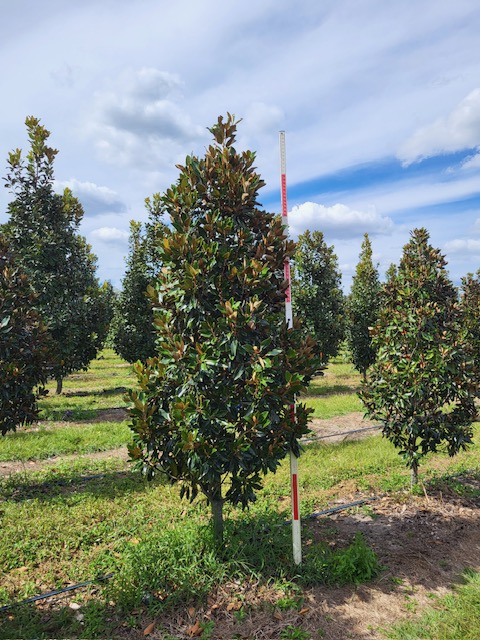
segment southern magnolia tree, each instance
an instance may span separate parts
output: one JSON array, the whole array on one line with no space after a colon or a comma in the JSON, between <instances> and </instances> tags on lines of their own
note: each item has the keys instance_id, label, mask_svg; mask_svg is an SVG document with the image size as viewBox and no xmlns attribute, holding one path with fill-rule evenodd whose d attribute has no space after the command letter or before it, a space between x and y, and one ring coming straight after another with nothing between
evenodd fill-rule
<instances>
[{"instance_id":1,"label":"southern magnolia tree","mask_svg":"<svg viewBox=\"0 0 480 640\"><path fill-rule=\"evenodd\" d=\"M128 362L132 363L138 360L144 361L149 357L155 355L155 332L153 322L153 314L152 303L147 294L147 288L155 280L156 262L152 255L153 251L152 243L150 238L154 227L147 225L146 233L142 234L142 224L131 220L130 227L130 245L126 271L122 284L122 289L117 302L112 326L113 346L116 352Z\"/></svg>"},{"instance_id":2,"label":"southern magnolia tree","mask_svg":"<svg viewBox=\"0 0 480 640\"><path fill-rule=\"evenodd\" d=\"M403 255L397 271L390 269L390 277L384 288L382 300L383 305L373 332L373 345L377 352L376 362L372 367L360 395L370 417L383 423L383 433L398 449L412 471L412 484L418 482L418 464L427 453L436 451L443 445L451 456L471 443L472 432L471 423L477 413L474 404L475 374L465 341L465 331L456 289L449 280L445 269L446 261L439 251L430 245L428 232L423 228L412 231L411 240L404 248Z\"/></svg>"},{"instance_id":3,"label":"southern magnolia tree","mask_svg":"<svg viewBox=\"0 0 480 640\"><path fill-rule=\"evenodd\" d=\"M96 269L96 259L83 237L78 234L78 229L84 213L81 205L68 188L60 195L53 191L53 164L57 151L47 145L49 133L35 117L27 117L26 124L31 147L25 158L19 148L9 154L6 184L14 194L14 199L8 206L9 220L3 229L21 267L27 275L38 297L37 306L52 338L54 365L49 374L57 381L57 392L61 391L62 377L75 370L85 368L96 355L106 336L111 315L107 302L108 290L100 287L95 275Z\"/></svg>"},{"instance_id":4,"label":"southern magnolia tree","mask_svg":"<svg viewBox=\"0 0 480 640\"><path fill-rule=\"evenodd\" d=\"M365 234L350 293L347 299L346 310L346 333L348 346L352 354L352 360L355 367L363 376L366 380L366 371L374 363L376 354L372 344L370 330L377 320L380 306L380 293L381 289L378 272L372 261L372 249L368 234Z\"/></svg>"},{"instance_id":5,"label":"southern magnolia tree","mask_svg":"<svg viewBox=\"0 0 480 640\"><path fill-rule=\"evenodd\" d=\"M480 380L480 269L475 275L470 273L462 279L462 292L460 302L464 317L464 326L467 332L467 345L475 366L477 377L477 395L480 395L480 390L479 386Z\"/></svg>"},{"instance_id":6,"label":"southern magnolia tree","mask_svg":"<svg viewBox=\"0 0 480 640\"><path fill-rule=\"evenodd\" d=\"M286 284L283 273L284 259L293 254L294 244L287 240L280 218L258 208L257 193L264 184L253 167L255 155L250 150L238 154L234 147L237 124L230 114L224 123L222 116L211 129L215 142L208 148L204 158L188 157L177 181L162 198L162 205L172 225L159 240L157 250L162 269L155 286L149 289L154 305L158 356L135 365L141 390L130 392L132 425L135 435L129 454L141 463L150 478L158 469L173 483L182 482L181 494L193 499L200 490L211 504L216 540L223 538L223 501L245 506L254 499L263 474L275 470L289 450L299 453L298 439L307 432L308 410L300 403L293 421L290 407L296 394L305 389L317 367L311 339L304 340L298 328L286 329L284 306Z\"/></svg>"},{"instance_id":7,"label":"southern magnolia tree","mask_svg":"<svg viewBox=\"0 0 480 640\"><path fill-rule=\"evenodd\" d=\"M35 308L36 299L27 277L16 265L12 254L4 238L0 234L0 431L3 436L10 431L15 431L17 426L31 423L37 419L38 415L36 387L46 382L47 376L47 363L48 343L46 331Z\"/></svg>"},{"instance_id":8,"label":"southern magnolia tree","mask_svg":"<svg viewBox=\"0 0 480 640\"><path fill-rule=\"evenodd\" d=\"M304 234L299 236L294 258L294 264L292 286L292 300L294 312L302 321L305 334L314 337L316 344L316 349L323 363L327 363L330 358L337 355L339 346L344 337L344 297L341 287L341 275L338 268L338 261L333 247L328 247L324 239L323 233L318 231L311 232L307 230Z\"/></svg>"},{"instance_id":9,"label":"southern magnolia tree","mask_svg":"<svg viewBox=\"0 0 480 640\"><path fill-rule=\"evenodd\" d=\"M161 268L157 252L156 244L165 232L166 228L162 222L163 208L160 194L156 193L152 198L146 198L145 203L149 216L149 221L144 225L132 220L130 226L129 251L125 276L122 282L122 290L117 299L115 306L115 312L110 331L110 340L115 351L130 363L140 360L144 361L156 353L156 333L154 327L152 302L146 290L156 279Z\"/></svg>"}]
</instances>

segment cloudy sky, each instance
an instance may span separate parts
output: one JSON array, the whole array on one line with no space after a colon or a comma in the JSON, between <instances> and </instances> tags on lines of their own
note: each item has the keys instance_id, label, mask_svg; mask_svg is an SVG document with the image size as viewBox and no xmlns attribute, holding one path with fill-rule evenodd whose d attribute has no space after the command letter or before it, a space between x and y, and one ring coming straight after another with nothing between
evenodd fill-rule
<instances>
[{"instance_id":1,"label":"cloudy sky","mask_svg":"<svg viewBox=\"0 0 480 640\"><path fill-rule=\"evenodd\" d=\"M397 262L412 229L424 225L430 232L432 243L446 254L452 279L458 284L462 275L480 268L480 2L474 0L226 0L41 0L1 0L0 42L1 87L0 152L6 170L7 153L16 147L27 148L24 117L35 114L52 133L50 143L59 150L54 169L59 190L68 185L82 202L86 214L81 228L99 259L99 276L120 287L131 219L146 220L144 198L166 189L179 175L174 165L191 153L202 154L211 137L206 128L228 111L242 118L237 147L256 150L258 168L267 184L259 198L267 210L280 212L278 131L286 130L288 199L292 235L317 228L336 249L346 292L357 262L363 234L368 231L382 275L391 262ZM8 191L0 192L0 223L7 220Z\"/></svg>"}]
</instances>

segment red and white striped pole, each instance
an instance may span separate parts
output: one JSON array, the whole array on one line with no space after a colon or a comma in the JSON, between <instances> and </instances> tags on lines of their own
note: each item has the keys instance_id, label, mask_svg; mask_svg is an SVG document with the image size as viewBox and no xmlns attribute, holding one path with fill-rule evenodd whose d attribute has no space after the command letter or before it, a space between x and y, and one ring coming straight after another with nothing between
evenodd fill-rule
<instances>
[{"instance_id":1,"label":"red and white striped pole","mask_svg":"<svg viewBox=\"0 0 480 640\"><path fill-rule=\"evenodd\" d=\"M295 564L301 564L302 560L301 533L300 510L298 473L298 459L291 450L290 456L291 490L292 512L292 526L293 558ZM285 135L285 131L280 131L280 152L281 174L281 197L282 219L288 236L288 215L287 198L286 175L286 158ZM284 264L284 274L288 284L286 292L285 303L286 321L288 327L293 327L290 264L288 256ZM295 404L291 404L291 413L292 421L295 421Z\"/></svg>"}]
</instances>

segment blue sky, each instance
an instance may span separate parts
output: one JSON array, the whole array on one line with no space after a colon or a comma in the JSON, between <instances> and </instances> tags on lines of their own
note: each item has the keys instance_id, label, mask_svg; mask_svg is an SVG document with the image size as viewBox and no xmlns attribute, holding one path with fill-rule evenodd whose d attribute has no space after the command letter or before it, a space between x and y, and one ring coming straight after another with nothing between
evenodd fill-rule
<instances>
[{"instance_id":1,"label":"blue sky","mask_svg":"<svg viewBox=\"0 0 480 640\"><path fill-rule=\"evenodd\" d=\"M258 169L267 184L259 198L267 210L280 211L278 131L286 131L288 200L292 235L318 228L337 252L345 290L349 290L364 232L369 233L382 276L391 262L397 262L413 228L425 225L433 243L446 255L451 278L458 284L462 276L480 268L480 10L478 0L267 0L251 2L175 0L81 0L18 0L4 3L0 25L1 96L0 153L6 170L7 153L16 147L27 148L24 117L35 114L52 133L51 144L59 149L55 171L58 189L69 186L84 204L85 216L81 229L99 259L99 276L119 287L123 275L130 219L146 220L144 198L167 188L178 176L175 167L188 153L202 154L211 137L206 128L228 111L241 117L237 147L256 150ZM0 195L0 222L5 221L9 194L5 188Z\"/></svg>"}]
</instances>

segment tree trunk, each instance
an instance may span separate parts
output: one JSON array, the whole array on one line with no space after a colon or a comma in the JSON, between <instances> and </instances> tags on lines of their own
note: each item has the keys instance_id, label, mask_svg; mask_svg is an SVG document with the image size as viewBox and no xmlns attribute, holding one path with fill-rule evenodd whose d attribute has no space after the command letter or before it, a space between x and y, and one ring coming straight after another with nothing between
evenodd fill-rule
<instances>
[{"instance_id":1,"label":"tree trunk","mask_svg":"<svg viewBox=\"0 0 480 640\"><path fill-rule=\"evenodd\" d=\"M209 500L211 507L214 536L215 542L218 548L222 548L223 544L224 523L223 518L223 499L221 493L221 484L216 488L214 493L209 495Z\"/></svg>"},{"instance_id":2,"label":"tree trunk","mask_svg":"<svg viewBox=\"0 0 480 640\"><path fill-rule=\"evenodd\" d=\"M63 379L64 378L60 377L56 379L57 386L56 387L56 394L58 395L62 393L63 385Z\"/></svg>"},{"instance_id":3,"label":"tree trunk","mask_svg":"<svg viewBox=\"0 0 480 640\"><path fill-rule=\"evenodd\" d=\"M418 483L418 464L417 460L413 460L411 466L411 487L412 487Z\"/></svg>"}]
</instances>

